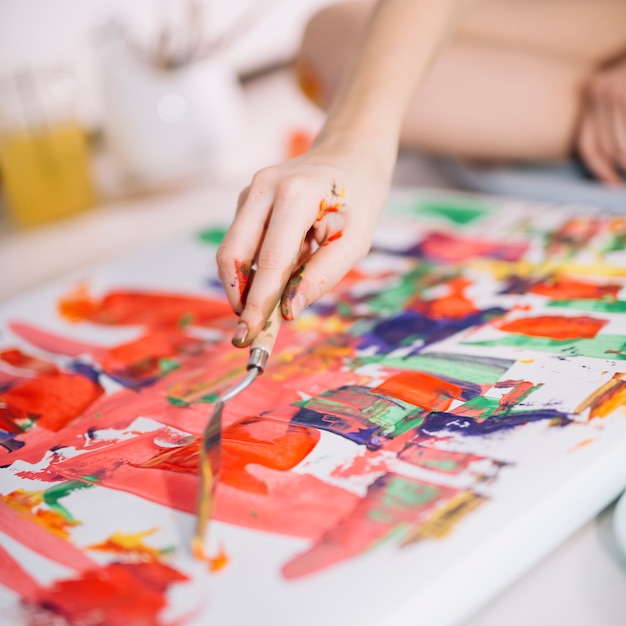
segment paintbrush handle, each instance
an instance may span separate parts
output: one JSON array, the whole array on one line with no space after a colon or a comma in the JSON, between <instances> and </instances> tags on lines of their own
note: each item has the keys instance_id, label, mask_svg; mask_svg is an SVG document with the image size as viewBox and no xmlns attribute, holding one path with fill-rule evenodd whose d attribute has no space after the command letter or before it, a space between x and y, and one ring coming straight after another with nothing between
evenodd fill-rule
<instances>
[{"instance_id":1,"label":"paintbrush handle","mask_svg":"<svg viewBox=\"0 0 626 626\"><path fill-rule=\"evenodd\" d=\"M251 348L250 358L248 362L248 369L256 368L263 372L265 364L273 349L283 318L279 301L267 321L264 328L262 329L252 343Z\"/></svg>"}]
</instances>

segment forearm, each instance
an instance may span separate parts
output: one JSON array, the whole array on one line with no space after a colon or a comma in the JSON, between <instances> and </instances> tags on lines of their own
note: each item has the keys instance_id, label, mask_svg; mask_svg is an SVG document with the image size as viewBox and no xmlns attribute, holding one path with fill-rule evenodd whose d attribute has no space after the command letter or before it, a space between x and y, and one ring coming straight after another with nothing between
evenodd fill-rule
<instances>
[{"instance_id":1,"label":"forearm","mask_svg":"<svg viewBox=\"0 0 626 626\"><path fill-rule=\"evenodd\" d=\"M316 143L321 145L344 143L369 144L376 141L377 150L389 167L393 167L402 122L413 93L437 52L453 32L473 0L380 0L374 9L353 66L330 108L326 122Z\"/></svg>"}]
</instances>

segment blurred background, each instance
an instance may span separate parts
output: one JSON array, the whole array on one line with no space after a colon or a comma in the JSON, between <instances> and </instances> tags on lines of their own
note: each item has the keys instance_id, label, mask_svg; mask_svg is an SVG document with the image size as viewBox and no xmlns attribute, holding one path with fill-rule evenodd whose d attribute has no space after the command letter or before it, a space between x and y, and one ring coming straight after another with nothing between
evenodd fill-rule
<instances>
[{"instance_id":1,"label":"blurred background","mask_svg":"<svg viewBox=\"0 0 626 626\"><path fill-rule=\"evenodd\" d=\"M291 65L308 18L331 0L89 0L0 0L0 301L73 270L155 244L164 239L218 221L227 224L232 217L238 193L258 168L276 162L305 149L322 122L322 113L299 92Z\"/></svg>"}]
</instances>

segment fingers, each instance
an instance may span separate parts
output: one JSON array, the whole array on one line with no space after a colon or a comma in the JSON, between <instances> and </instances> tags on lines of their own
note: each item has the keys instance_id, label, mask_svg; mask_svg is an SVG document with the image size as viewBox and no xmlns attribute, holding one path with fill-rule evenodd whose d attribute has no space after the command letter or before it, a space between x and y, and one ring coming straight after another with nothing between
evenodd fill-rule
<instances>
[{"instance_id":1,"label":"fingers","mask_svg":"<svg viewBox=\"0 0 626 626\"><path fill-rule=\"evenodd\" d=\"M607 144L606 138L602 141L599 127L600 123L595 120L588 112L584 114L579 135L578 144L578 149L581 156L595 177L601 181L613 185L619 185L622 180L620 175L612 160Z\"/></svg>"},{"instance_id":2,"label":"fingers","mask_svg":"<svg viewBox=\"0 0 626 626\"><path fill-rule=\"evenodd\" d=\"M248 190L242 193L236 217L218 252L218 269L229 299L235 311L240 314L240 321L232 341L238 347L248 346L254 340L278 302L295 267L307 259L311 249L312 237L305 237L318 214L317 184L313 186L304 176L290 174L279 168L269 168L257 174Z\"/></svg>"},{"instance_id":3,"label":"fingers","mask_svg":"<svg viewBox=\"0 0 626 626\"><path fill-rule=\"evenodd\" d=\"M316 252L311 255L306 264L300 266L292 275L284 291L281 304L283 315L288 320L294 319L301 313L304 308L324 295L352 268L354 264L366 255L369 250L371 242L370 238L366 236L359 236L355 230L353 235L339 231L334 231L321 245Z\"/></svg>"},{"instance_id":4,"label":"fingers","mask_svg":"<svg viewBox=\"0 0 626 626\"><path fill-rule=\"evenodd\" d=\"M595 176L603 182L613 185L620 185L623 181L622 175L626 170L626 86L622 81L618 80L609 72L595 77L590 86L585 110L583 114L578 140L579 153Z\"/></svg>"}]
</instances>

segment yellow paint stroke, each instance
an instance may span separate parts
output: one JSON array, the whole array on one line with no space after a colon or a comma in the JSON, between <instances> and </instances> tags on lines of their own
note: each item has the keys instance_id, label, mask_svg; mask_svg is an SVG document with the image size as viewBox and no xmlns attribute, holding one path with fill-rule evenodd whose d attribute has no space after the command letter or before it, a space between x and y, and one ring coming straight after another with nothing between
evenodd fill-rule
<instances>
[{"instance_id":1,"label":"yellow paint stroke","mask_svg":"<svg viewBox=\"0 0 626 626\"><path fill-rule=\"evenodd\" d=\"M450 499L447 503L437 510L422 524L408 535L400 545L403 546L416 542L422 539L429 538L441 539L450 534L457 524L465 517L481 505L485 500L485 498L471 491L464 491Z\"/></svg>"},{"instance_id":2,"label":"yellow paint stroke","mask_svg":"<svg viewBox=\"0 0 626 626\"><path fill-rule=\"evenodd\" d=\"M151 547L144 543L144 538L155 533L158 529L154 528L149 530L137 533L124 533L118 531L114 533L104 541L100 543L87 546L87 549L111 553L119 555L131 556L142 560L155 561L160 559L169 550L165 550Z\"/></svg>"},{"instance_id":3,"label":"yellow paint stroke","mask_svg":"<svg viewBox=\"0 0 626 626\"><path fill-rule=\"evenodd\" d=\"M523 278L547 276L567 276L574 275L619 278L626 278L626 267L609 264L600 260L596 263L587 263L583 264L567 261L555 261L549 260L539 263L534 263L524 260L514 262L486 259L474 259L469 262L468 266L490 273L495 279L501 281L513 275Z\"/></svg>"},{"instance_id":4,"label":"yellow paint stroke","mask_svg":"<svg viewBox=\"0 0 626 626\"><path fill-rule=\"evenodd\" d=\"M8 494L1 496L4 501L22 517L31 521L43 527L49 532L54 535L67 540L70 536L69 530L81 523L75 520L68 520L62 513L46 508L40 508L44 503L44 491L27 491L22 489L18 489Z\"/></svg>"},{"instance_id":5,"label":"yellow paint stroke","mask_svg":"<svg viewBox=\"0 0 626 626\"><path fill-rule=\"evenodd\" d=\"M527 359L518 359L517 361L520 363L527 364L531 364L535 362L535 359L533 358L529 358Z\"/></svg>"},{"instance_id":6,"label":"yellow paint stroke","mask_svg":"<svg viewBox=\"0 0 626 626\"><path fill-rule=\"evenodd\" d=\"M593 392L576 407L574 413L579 414L590 408L590 418L605 417L615 411L617 408L626 406L626 382L624 378L626 374L622 373L615 373L611 379Z\"/></svg>"}]
</instances>

